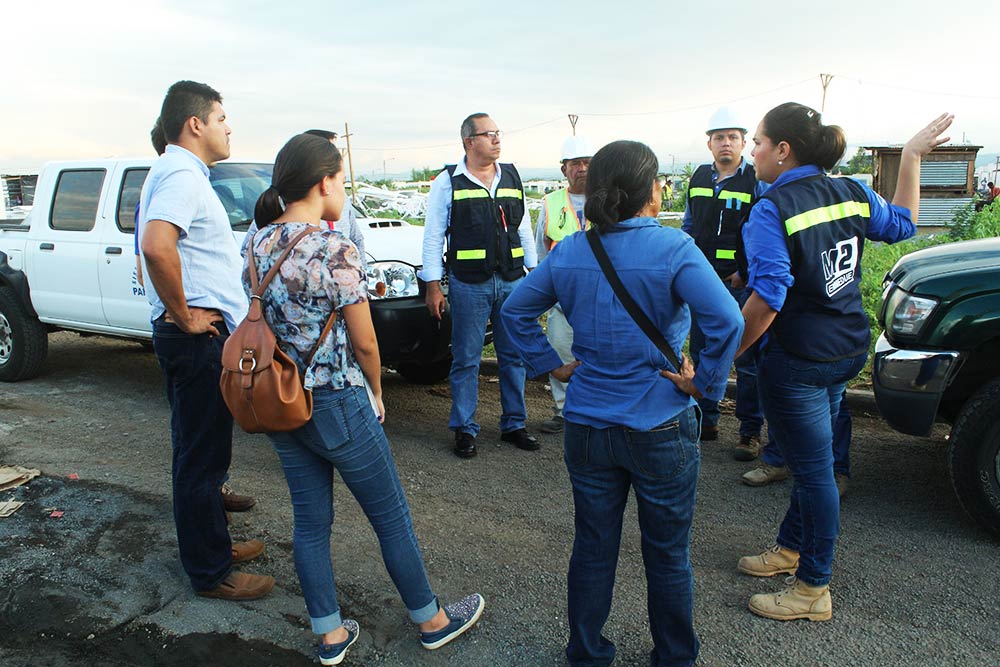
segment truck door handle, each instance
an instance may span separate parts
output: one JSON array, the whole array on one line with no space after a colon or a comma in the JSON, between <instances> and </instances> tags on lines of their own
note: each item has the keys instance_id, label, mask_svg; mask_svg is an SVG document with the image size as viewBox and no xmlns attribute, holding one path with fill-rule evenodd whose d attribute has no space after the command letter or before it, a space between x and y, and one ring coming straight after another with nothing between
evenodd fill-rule
<instances>
[{"instance_id":1,"label":"truck door handle","mask_svg":"<svg viewBox=\"0 0 1000 667\"><path fill-rule=\"evenodd\" d=\"M54 250L54 246L55 247L53 243L49 243L45 242L47 243L41 243L39 246L40 250Z\"/></svg>"},{"instance_id":2,"label":"truck door handle","mask_svg":"<svg viewBox=\"0 0 1000 667\"><path fill-rule=\"evenodd\" d=\"M121 247L107 247L105 250L105 254L110 255L121 255L123 251Z\"/></svg>"}]
</instances>

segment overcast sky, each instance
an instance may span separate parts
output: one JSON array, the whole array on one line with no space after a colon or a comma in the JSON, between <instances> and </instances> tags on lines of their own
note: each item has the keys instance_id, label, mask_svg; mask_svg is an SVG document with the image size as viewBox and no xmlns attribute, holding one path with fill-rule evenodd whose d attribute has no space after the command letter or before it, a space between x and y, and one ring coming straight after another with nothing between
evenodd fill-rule
<instances>
[{"instance_id":1,"label":"overcast sky","mask_svg":"<svg viewBox=\"0 0 1000 667\"><path fill-rule=\"evenodd\" d=\"M479 3L376 1L361 2L186 0L14 0L3 7L5 69L0 104L0 172L37 168L45 160L151 154L148 135L168 85L179 79L201 80L221 91L231 126L233 157L270 159L290 136L312 126L342 131L349 121L356 170L367 175L406 172L413 167L437 167L460 158L459 123L469 113L486 110L506 133L502 158L526 167L557 166L560 142L570 134L569 113L580 114L577 130L598 146L621 137L645 141L657 151L663 168L708 159L703 126L719 104L729 104L753 129L766 110L786 100L821 106L820 72L835 75L827 91L825 122L842 124L852 146L902 142L940 111L955 112L952 141L984 145L983 152L1000 152L999 2L968 4L976 13L961 15L939 2L838 1L809 3L774 0L698 3L612 1Z\"/></svg>"}]
</instances>

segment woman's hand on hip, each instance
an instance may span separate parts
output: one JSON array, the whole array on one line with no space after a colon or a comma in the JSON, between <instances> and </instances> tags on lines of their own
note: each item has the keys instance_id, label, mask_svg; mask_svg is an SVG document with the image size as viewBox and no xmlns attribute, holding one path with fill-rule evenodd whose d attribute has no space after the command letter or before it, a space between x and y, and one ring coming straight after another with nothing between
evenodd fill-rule
<instances>
[{"instance_id":1,"label":"woman's hand on hip","mask_svg":"<svg viewBox=\"0 0 1000 667\"><path fill-rule=\"evenodd\" d=\"M575 360L551 371L550 374L558 381L565 383L569 381L575 370L582 362Z\"/></svg>"},{"instance_id":2,"label":"woman's hand on hip","mask_svg":"<svg viewBox=\"0 0 1000 667\"><path fill-rule=\"evenodd\" d=\"M681 367L678 374L666 369L660 371L661 375L671 380L680 391L697 399L704 398L700 391L695 385L693 381L695 370L686 354L681 356Z\"/></svg>"}]
</instances>

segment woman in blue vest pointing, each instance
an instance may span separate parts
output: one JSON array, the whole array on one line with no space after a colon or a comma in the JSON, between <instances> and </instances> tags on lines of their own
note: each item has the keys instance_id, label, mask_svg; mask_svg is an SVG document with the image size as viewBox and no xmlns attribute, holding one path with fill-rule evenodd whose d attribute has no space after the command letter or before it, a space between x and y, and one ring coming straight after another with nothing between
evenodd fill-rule
<instances>
[{"instance_id":1,"label":"woman in blue vest pointing","mask_svg":"<svg viewBox=\"0 0 1000 667\"><path fill-rule=\"evenodd\" d=\"M903 149L896 190L891 204L863 184L848 178L830 178L826 172L840 162L847 144L841 127L823 125L819 112L800 104L786 103L768 111L755 132L753 154L758 178L773 184L754 207L743 231L752 293L743 309L746 325L738 355L764 334L759 378L766 416L794 476L790 506L779 529L775 544L763 553L739 559L739 571L754 576L792 575L781 592L751 596L749 607L754 614L778 620L829 620L833 614L829 590L835 541L839 531L839 500L833 471L832 430L844 387L864 366L869 348L869 323L860 299L861 261L865 238L892 243L914 235L918 213L920 161L935 147L949 140L941 135L951 124L954 116L943 113L909 140Z\"/></svg>"}]
</instances>

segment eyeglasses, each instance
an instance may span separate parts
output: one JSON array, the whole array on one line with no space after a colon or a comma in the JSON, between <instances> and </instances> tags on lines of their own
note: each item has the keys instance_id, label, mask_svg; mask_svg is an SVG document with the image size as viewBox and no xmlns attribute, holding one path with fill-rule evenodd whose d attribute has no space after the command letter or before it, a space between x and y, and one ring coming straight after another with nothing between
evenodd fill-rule
<instances>
[{"instance_id":1,"label":"eyeglasses","mask_svg":"<svg viewBox=\"0 0 1000 667\"><path fill-rule=\"evenodd\" d=\"M500 139L503 134L501 130L496 130L494 131L488 131L471 134L470 138L481 136L485 136L491 140L496 139Z\"/></svg>"}]
</instances>

